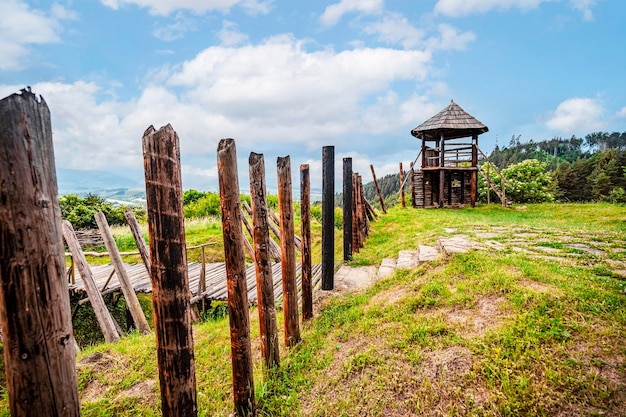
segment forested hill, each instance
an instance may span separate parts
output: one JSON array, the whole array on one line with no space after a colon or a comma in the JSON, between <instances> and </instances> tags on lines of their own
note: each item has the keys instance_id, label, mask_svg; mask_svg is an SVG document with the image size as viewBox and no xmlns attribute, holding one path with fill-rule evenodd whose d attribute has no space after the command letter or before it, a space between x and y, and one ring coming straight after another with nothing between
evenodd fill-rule
<instances>
[{"instance_id":1,"label":"forested hill","mask_svg":"<svg viewBox=\"0 0 626 417\"><path fill-rule=\"evenodd\" d=\"M618 151L626 151L626 132L620 133L595 132L586 136L584 139L573 136L568 139L557 137L547 140L536 142L531 139L527 142L520 142L521 135L513 136L508 147L501 148L497 146L488 157L499 169L504 169L511 165L516 164L528 159L536 159L547 164L547 170L555 171L563 162L573 163L578 160L591 158L595 154L605 152L609 150Z\"/></svg>"}]
</instances>

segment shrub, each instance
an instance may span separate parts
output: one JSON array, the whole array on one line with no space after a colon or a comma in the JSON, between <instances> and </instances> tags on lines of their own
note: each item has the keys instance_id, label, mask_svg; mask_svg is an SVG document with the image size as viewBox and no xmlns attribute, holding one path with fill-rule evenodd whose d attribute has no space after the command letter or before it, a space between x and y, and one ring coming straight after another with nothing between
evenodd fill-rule
<instances>
[{"instance_id":1,"label":"shrub","mask_svg":"<svg viewBox=\"0 0 626 417\"><path fill-rule=\"evenodd\" d=\"M97 212L102 211L110 225L125 225L126 221L124 213L127 207L123 205L116 206L97 195L89 193L83 198L74 194L63 195L59 199L60 206L63 218L71 223L75 229L97 229L97 224L94 217ZM145 209L138 207L132 207L136 217L140 221L145 219Z\"/></svg>"}]
</instances>

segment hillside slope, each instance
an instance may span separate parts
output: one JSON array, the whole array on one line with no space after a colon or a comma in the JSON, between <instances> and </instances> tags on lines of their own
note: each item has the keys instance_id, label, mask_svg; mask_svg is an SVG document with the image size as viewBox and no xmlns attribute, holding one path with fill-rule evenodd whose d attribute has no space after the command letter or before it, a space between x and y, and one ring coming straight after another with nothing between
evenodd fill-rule
<instances>
[{"instance_id":1,"label":"hillside slope","mask_svg":"<svg viewBox=\"0 0 626 417\"><path fill-rule=\"evenodd\" d=\"M379 264L383 257L395 257L400 249L414 249L419 244L435 245L439 237L462 233L482 244L486 249L455 255L408 270L401 270L364 292L332 294L318 301L314 320L303 326L303 342L290 350L281 345L282 367L264 375L259 349L257 313L250 311L255 369L255 390L261 416L374 416L469 415L622 415L626 405L626 250L626 219L623 206L605 204L573 205L532 205L519 211L492 206L457 210L423 210L394 208L372 225L372 233L351 265ZM83 416L115 416L160 415L154 335L132 335L116 345L102 344L82 351L77 360ZM199 415L228 416L232 411L228 319L220 318L194 326ZM8 415L6 394L3 396L0 415Z\"/></svg>"}]
</instances>

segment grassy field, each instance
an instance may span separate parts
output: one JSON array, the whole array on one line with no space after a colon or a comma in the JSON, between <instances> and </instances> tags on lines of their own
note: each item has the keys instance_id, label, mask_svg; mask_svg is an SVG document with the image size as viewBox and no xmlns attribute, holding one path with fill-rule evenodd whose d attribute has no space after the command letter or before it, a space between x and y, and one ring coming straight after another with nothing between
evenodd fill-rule
<instances>
[{"instance_id":1,"label":"grassy field","mask_svg":"<svg viewBox=\"0 0 626 417\"><path fill-rule=\"evenodd\" d=\"M255 390L260 416L419 416L423 415L514 416L624 416L626 411L626 208L607 204L549 204L506 209L496 206L451 210L394 209L374 223L366 245L352 262L352 266L379 264L384 257L396 257L399 250L414 249L419 245L435 245L439 237L463 233L487 248L449 257L408 270L401 270L364 292L325 295L316 302L315 319L303 326L303 341L291 350L281 346L282 368L264 373L259 348L257 311L250 310L255 370ZM84 349L77 357L79 388L84 416L159 416L159 396L154 335L131 334L116 345L102 344ZM232 411L228 318L216 318L194 326L196 372L199 414L203 416L228 416ZM210 221L194 235L187 227L189 244L214 237ZM6 394L3 390L0 415L8 415Z\"/></svg>"}]
</instances>

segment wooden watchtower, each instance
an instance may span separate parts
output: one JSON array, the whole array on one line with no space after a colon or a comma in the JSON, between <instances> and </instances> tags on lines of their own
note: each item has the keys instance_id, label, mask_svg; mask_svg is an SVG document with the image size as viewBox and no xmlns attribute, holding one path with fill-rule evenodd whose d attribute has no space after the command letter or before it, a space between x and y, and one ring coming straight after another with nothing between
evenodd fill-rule
<instances>
[{"instance_id":1,"label":"wooden watchtower","mask_svg":"<svg viewBox=\"0 0 626 417\"><path fill-rule=\"evenodd\" d=\"M412 135L421 140L421 168L414 172L413 191L413 200L416 207L455 207L469 203L473 208L477 198L478 148L478 135L489 131L487 127L464 110L452 100L449 106L411 131Z\"/></svg>"}]
</instances>

